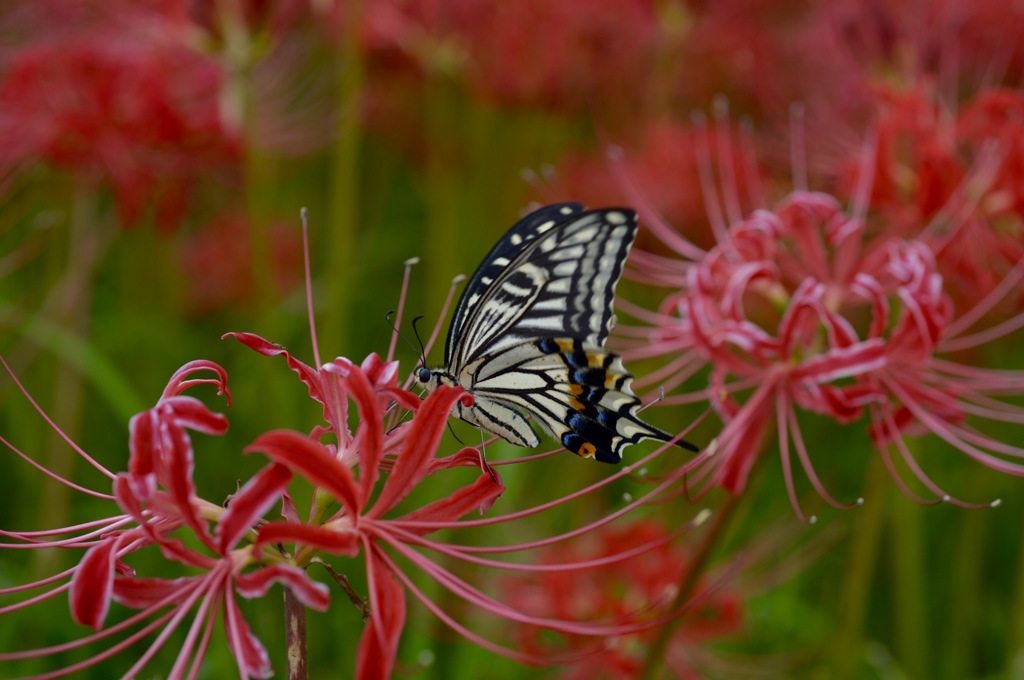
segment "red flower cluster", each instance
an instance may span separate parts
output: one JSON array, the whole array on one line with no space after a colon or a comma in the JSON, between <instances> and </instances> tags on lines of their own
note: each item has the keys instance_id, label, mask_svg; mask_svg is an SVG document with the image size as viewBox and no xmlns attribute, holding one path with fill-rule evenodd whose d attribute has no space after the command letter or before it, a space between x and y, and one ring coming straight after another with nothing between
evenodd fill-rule
<instances>
[{"instance_id":1,"label":"red flower cluster","mask_svg":"<svg viewBox=\"0 0 1024 680\"><path fill-rule=\"evenodd\" d=\"M225 433L228 420L182 392L205 383L228 395L225 371L211 362L191 362L174 375L157 406L131 419L128 470L115 475L77 451L114 481L114 495L80 490L115 501L120 512L102 520L40 532L2 531L12 542L2 547L86 549L73 569L32 584L0 590L4 595L47 586L45 594L10 605L0 613L12 612L68 591L74 619L98 632L70 643L0 655L3 662L37 658L104 643L109 647L77 662L38 677L59 677L94 665L159 630L149 649L134 661L127 675L139 673L178 628L189 627L168 678L192 677L208 649L216 620L221 617L241 677L269 677L272 671L266 650L243 619L235 597L260 598L275 581L284 584L303 605L323 610L329 603L326 588L309 577L304 569L321 553L363 557L369 590L370 620L360 642L357 678L390 678L406 619L406 589L450 626L477 643L515 659L539 664L546 659L529 651L505 648L486 640L428 599L401 566L410 564L471 605L513 621L576 635L596 636L632 630L631 625L597 619L580 621L524 612L521 606L501 603L423 553L433 553L483 567L530 569L480 554L518 553L569 539L602 527L640 505L680 495L680 483L693 466L684 464L636 500L593 523L529 543L484 547L445 543L430 538L437 530L494 525L522 520L600 490L631 472L633 466L567 497L503 516L467 521L465 514L487 511L505 489L494 467L486 466L478 449L465 448L446 458L437 455L450 410L457 401L471 398L460 389L441 388L423 400L398 385L398 365L371 355L360 367L341 357L316 369L294 358L287 351L252 334L234 333L228 335L265 356L283 356L322 410L324 422L310 433L282 430L261 434L244 452L264 454L271 461L222 506L199 497L193 480L196 464L190 431L216 436ZM138 574L129 564L133 553L155 546L168 569L177 566L186 575ZM301 519L286 490L294 475L302 476L317 489L306 521ZM664 545L661 537L641 545L621 545L606 558L620 561ZM437 499L417 507L405 507L410 493L428 484ZM104 629L111 603L141 611ZM464 465L481 469L468 483L447 472ZM280 501L284 520L273 520L266 515ZM663 447L636 464L647 465L668 447ZM213 371L213 378L196 377L202 371ZM683 522L676 534L691 527Z\"/></svg>"},{"instance_id":2,"label":"red flower cluster","mask_svg":"<svg viewBox=\"0 0 1024 680\"><path fill-rule=\"evenodd\" d=\"M156 223L165 230L179 225L197 180L233 168L240 152L236 133L226 125L221 108L225 75L218 63L194 49L192 29L177 11L130 7L96 9L85 3L74 12L42 3L32 28L34 39L4 54L0 67L0 173L9 174L39 160L80 174L86 183L112 187L121 222L128 227L138 222L153 204ZM52 26L42 33L39 26Z\"/></svg>"}]
</instances>

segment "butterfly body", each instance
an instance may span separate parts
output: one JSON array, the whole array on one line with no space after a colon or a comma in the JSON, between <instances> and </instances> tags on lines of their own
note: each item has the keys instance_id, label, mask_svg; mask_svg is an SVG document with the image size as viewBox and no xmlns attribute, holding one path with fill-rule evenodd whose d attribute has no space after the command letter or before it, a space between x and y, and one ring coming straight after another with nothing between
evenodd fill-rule
<instances>
[{"instance_id":1,"label":"butterfly body","mask_svg":"<svg viewBox=\"0 0 1024 680\"><path fill-rule=\"evenodd\" d=\"M429 391L441 384L462 386L475 397L472 406L457 405L455 415L514 444L533 448L540 440L523 413L529 413L542 428L569 450L581 456L614 463L620 462L623 447L646 438L668 441L671 436L642 422L636 414L641 403L629 387L632 379L617 356L603 348L614 321L613 307L614 289L637 231L636 214L627 208L584 211L580 204L567 203L543 207L517 222L492 249L469 282L452 318L445 350L445 367L434 370L421 368L417 377Z\"/></svg>"}]
</instances>

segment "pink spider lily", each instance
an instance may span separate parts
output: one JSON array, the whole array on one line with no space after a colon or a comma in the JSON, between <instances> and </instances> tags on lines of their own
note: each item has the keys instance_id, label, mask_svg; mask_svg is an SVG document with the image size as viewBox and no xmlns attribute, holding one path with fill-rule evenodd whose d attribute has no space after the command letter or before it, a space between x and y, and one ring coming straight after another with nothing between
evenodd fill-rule
<instances>
[{"instance_id":1,"label":"pink spider lily","mask_svg":"<svg viewBox=\"0 0 1024 680\"><path fill-rule=\"evenodd\" d=\"M787 488L794 510L802 519L793 474L793 452L814 489L831 505L849 507L831 496L817 474L797 416L800 411L818 414L843 425L866 421L874 443L897 484L911 499L928 502L901 479L893 460L900 458L921 486L940 500L977 508L953 497L924 472L906 444L905 435L930 431L958 451L1000 472L1024 477L1024 449L997 440L978 429L985 422L1022 422L1024 411L999 398L1024 393L1024 374L958 364L947 353L973 348L1024 323L1022 316L986 330L972 330L1024 274L1024 262L1019 262L990 294L973 300L973 307L958 316L933 252L923 240L904 240L905 231L890 232L884 217L868 216L865 205L871 186L874 149L869 143L862 156L862 179L850 209L828 194L796 190L771 209L764 206L762 190L749 192L757 208L744 217L735 177L746 170L732 163L730 133L723 121L712 132L698 119L704 142L698 146L703 190L715 246L705 251L681 236L644 203L642 193L622 171L618 175L664 243L685 260L645 254L634 260L643 266L644 280L676 288L655 313L633 308L651 327L627 331L643 340L628 355L673 357L663 370L646 377L674 388L709 366L707 389L666 399L671 403L710 398L726 424L718 439L716 453L693 480L742 492L771 428L775 429ZM941 212L945 217L967 214L964 202L980 200L958 190ZM711 145L720 150L719 183L715 181Z\"/></svg>"}]
</instances>

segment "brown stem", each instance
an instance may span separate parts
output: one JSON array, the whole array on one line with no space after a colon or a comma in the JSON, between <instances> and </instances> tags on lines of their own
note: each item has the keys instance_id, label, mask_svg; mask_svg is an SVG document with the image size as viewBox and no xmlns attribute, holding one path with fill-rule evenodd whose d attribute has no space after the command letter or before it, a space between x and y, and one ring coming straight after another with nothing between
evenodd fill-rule
<instances>
[{"instance_id":1,"label":"brown stem","mask_svg":"<svg viewBox=\"0 0 1024 680\"><path fill-rule=\"evenodd\" d=\"M345 575L338 572L329 564L317 558L313 558L312 562L322 565L346 594L352 603L360 610L362 617L364 623L369 620L371 613L368 604L354 591Z\"/></svg>"},{"instance_id":2,"label":"brown stem","mask_svg":"<svg viewBox=\"0 0 1024 680\"><path fill-rule=\"evenodd\" d=\"M284 587L284 611L285 615L287 674L288 680L308 680L308 652L307 639L306 608L296 597L290 588Z\"/></svg>"},{"instance_id":3,"label":"brown stem","mask_svg":"<svg viewBox=\"0 0 1024 680\"><path fill-rule=\"evenodd\" d=\"M676 612L681 611L689 599L698 580L713 550L738 503L740 496L729 494L722 507L713 512L711 524L703 536L696 552L681 575L679 589L668 611ZM641 680L653 680L662 666L664 654L673 633L683 617L679 616L659 629L658 636L650 647L640 676Z\"/></svg>"}]
</instances>

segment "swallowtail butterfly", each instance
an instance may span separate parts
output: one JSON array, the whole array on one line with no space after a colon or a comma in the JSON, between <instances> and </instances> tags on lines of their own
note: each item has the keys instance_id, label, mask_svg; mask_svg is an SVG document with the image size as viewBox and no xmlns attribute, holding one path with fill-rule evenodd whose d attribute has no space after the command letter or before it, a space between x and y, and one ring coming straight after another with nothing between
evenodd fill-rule
<instances>
[{"instance_id":1,"label":"swallowtail butterfly","mask_svg":"<svg viewBox=\"0 0 1024 680\"><path fill-rule=\"evenodd\" d=\"M472 407L456 406L458 417L519 446L537 447L539 439L522 412L527 413L567 449L583 457L618 464L624 448L643 439L670 440L672 436L641 421L636 413L641 403L630 388L632 378L616 355L603 349L613 322L613 294L637 231L637 216L631 209L611 208L585 211L581 204L564 203L545 206L523 218L492 248L467 285L452 318L445 349L445 367L436 370L420 367L416 378L429 391L441 384L462 386L475 397ZM682 448L697 450L687 442L677 442Z\"/></svg>"}]
</instances>

